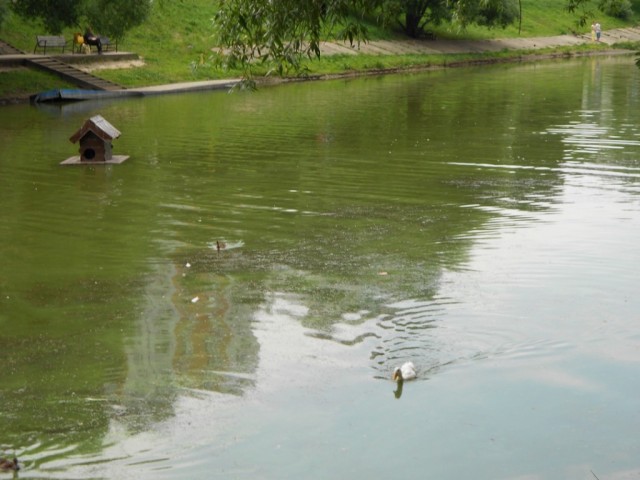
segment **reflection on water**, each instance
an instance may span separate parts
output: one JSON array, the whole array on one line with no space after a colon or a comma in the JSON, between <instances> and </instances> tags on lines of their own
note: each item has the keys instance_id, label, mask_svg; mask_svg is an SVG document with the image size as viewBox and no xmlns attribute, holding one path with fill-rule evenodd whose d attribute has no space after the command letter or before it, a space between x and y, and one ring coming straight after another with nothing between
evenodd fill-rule
<instances>
[{"instance_id":1,"label":"reflection on water","mask_svg":"<svg viewBox=\"0 0 640 480\"><path fill-rule=\"evenodd\" d=\"M592 468L602 479L638 474L636 369L640 337L635 332L638 252L638 72L630 58L600 59L464 70L278 87L248 95L197 94L36 109L14 105L0 111L0 253L0 323L5 339L0 365L5 379L0 393L5 424L0 456L18 454L32 478L383 478L584 478ZM98 112L124 133L115 146L132 160L116 167L65 169L57 166L75 148L66 140L85 117ZM393 367L409 360L418 366L418 379L397 389L390 379Z\"/></svg>"}]
</instances>

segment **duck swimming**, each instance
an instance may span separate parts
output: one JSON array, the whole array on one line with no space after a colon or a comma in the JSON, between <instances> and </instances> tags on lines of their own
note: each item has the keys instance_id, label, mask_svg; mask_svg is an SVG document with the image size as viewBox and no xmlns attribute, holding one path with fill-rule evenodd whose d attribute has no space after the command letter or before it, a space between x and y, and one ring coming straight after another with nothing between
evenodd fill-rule
<instances>
[{"instance_id":1,"label":"duck swimming","mask_svg":"<svg viewBox=\"0 0 640 480\"><path fill-rule=\"evenodd\" d=\"M403 387L404 380L411 380L416 378L417 376L416 370L414 364L411 362L406 362L401 366L395 368L393 374L392 379L397 382L397 389L393 392L396 399L400 399L402 395Z\"/></svg>"},{"instance_id":2,"label":"duck swimming","mask_svg":"<svg viewBox=\"0 0 640 480\"><path fill-rule=\"evenodd\" d=\"M417 378L416 368L412 362L406 362L401 366L395 368L392 376L393 380L399 383L403 382L405 380L411 380Z\"/></svg>"},{"instance_id":3,"label":"duck swimming","mask_svg":"<svg viewBox=\"0 0 640 480\"><path fill-rule=\"evenodd\" d=\"M216 248L218 252L222 249L226 248L226 244L224 242L216 241Z\"/></svg>"},{"instance_id":4,"label":"duck swimming","mask_svg":"<svg viewBox=\"0 0 640 480\"><path fill-rule=\"evenodd\" d=\"M15 456L12 461L8 459L2 458L0 458L0 471L7 471L12 470L16 471L20 469L18 462L18 460Z\"/></svg>"}]
</instances>

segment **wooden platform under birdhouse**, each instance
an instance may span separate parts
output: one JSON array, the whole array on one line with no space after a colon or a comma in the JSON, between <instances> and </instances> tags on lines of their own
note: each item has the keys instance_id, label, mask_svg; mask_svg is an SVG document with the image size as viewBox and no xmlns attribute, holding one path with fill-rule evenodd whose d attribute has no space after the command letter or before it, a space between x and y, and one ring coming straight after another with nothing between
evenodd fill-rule
<instances>
[{"instance_id":1,"label":"wooden platform under birdhouse","mask_svg":"<svg viewBox=\"0 0 640 480\"><path fill-rule=\"evenodd\" d=\"M127 160L131 156L125 155L112 155L109 160L99 161L94 161L82 160L80 156L79 155L68 158L59 164L61 165L99 165L120 164Z\"/></svg>"}]
</instances>

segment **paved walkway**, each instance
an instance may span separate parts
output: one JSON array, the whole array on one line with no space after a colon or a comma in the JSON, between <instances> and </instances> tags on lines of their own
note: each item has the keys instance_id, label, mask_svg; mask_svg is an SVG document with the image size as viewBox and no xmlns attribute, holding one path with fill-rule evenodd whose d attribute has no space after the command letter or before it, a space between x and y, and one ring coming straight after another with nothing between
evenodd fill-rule
<instances>
[{"instance_id":1,"label":"paved walkway","mask_svg":"<svg viewBox=\"0 0 640 480\"><path fill-rule=\"evenodd\" d=\"M334 43L321 43L321 55L350 54L396 55L401 54L444 54L494 52L504 50L531 50L551 47L572 46L591 42L590 35L559 35L561 36L483 40L419 40L387 41L372 41L352 48L348 44ZM601 43L611 45L621 42L629 41L633 42L640 41L640 27L633 27L606 31L602 32Z\"/></svg>"}]
</instances>

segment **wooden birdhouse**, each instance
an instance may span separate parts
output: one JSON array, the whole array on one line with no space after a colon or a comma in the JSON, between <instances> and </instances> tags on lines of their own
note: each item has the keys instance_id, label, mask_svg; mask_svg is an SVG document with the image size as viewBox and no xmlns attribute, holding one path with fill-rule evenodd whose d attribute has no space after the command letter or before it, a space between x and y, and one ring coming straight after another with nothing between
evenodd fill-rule
<instances>
[{"instance_id":1,"label":"wooden birdhouse","mask_svg":"<svg viewBox=\"0 0 640 480\"><path fill-rule=\"evenodd\" d=\"M129 158L129 156L123 155L112 155L113 146L111 142L122 134L112 125L100 115L96 115L85 121L84 125L74 134L69 138L72 143L79 143L79 156L74 156L62 162L63 165L90 164L118 164L123 162Z\"/></svg>"}]
</instances>

